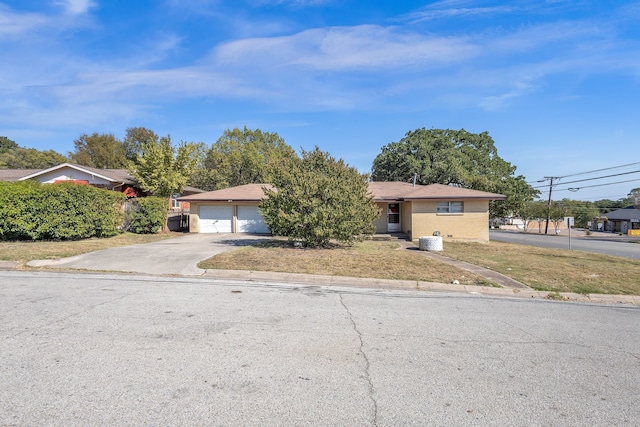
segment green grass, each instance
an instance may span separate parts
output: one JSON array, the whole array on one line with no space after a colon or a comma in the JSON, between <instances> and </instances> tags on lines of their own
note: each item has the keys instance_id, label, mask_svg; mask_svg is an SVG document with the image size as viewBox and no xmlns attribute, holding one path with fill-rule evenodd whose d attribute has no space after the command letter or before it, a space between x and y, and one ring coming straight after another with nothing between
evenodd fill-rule
<instances>
[{"instance_id":1,"label":"green grass","mask_svg":"<svg viewBox=\"0 0 640 427\"><path fill-rule=\"evenodd\" d=\"M495 286L495 284L480 276L434 260L425 256L418 251L403 249L399 243L391 242L369 241L358 243L351 247L336 246L326 249L293 248L287 241L274 239L248 247L220 254L200 263L200 267L206 269L223 269L286 272L336 276L357 277L449 283L457 279L461 285L472 285Z\"/></svg>"},{"instance_id":2,"label":"green grass","mask_svg":"<svg viewBox=\"0 0 640 427\"><path fill-rule=\"evenodd\" d=\"M640 261L625 258L579 251L572 251L561 249L552 249L498 242L480 243L445 242L443 255L495 270L537 290L555 292L571 292L585 294L597 293L602 294L640 295Z\"/></svg>"}]
</instances>

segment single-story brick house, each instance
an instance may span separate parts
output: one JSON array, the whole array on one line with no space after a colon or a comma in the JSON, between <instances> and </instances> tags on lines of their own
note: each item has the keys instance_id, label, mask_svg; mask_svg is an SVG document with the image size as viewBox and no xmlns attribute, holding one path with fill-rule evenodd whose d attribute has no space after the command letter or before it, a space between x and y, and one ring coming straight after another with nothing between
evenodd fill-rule
<instances>
[{"instance_id":1,"label":"single-story brick house","mask_svg":"<svg viewBox=\"0 0 640 427\"><path fill-rule=\"evenodd\" d=\"M14 181L35 180L42 183L49 184L72 181L73 182L124 193L128 197L139 197L148 195L137 187L137 183L128 171L123 169L102 169L69 163L63 163L46 169L0 169L0 181ZM189 210L189 202L178 202L176 196L172 199L170 209L175 210ZM204 191L193 187L186 187L181 195L195 194Z\"/></svg>"},{"instance_id":2,"label":"single-story brick house","mask_svg":"<svg viewBox=\"0 0 640 427\"><path fill-rule=\"evenodd\" d=\"M504 195L438 184L424 185L414 185L402 182L369 182L369 189L382 214L374 223L377 233L403 233L413 240L439 232L446 239L457 239L477 241L489 241L489 201L506 199ZM274 188L268 184L249 184L241 186L196 194L179 198L180 201L187 201L191 204L190 219L190 232L200 233L240 232L269 233L258 207L264 196L263 188Z\"/></svg>"}]
</instances>

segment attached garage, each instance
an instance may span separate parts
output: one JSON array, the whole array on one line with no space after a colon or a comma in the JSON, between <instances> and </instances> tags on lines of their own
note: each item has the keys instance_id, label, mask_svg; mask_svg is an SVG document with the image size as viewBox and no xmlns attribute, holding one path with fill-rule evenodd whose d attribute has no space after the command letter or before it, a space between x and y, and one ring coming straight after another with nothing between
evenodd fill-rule
<instances>
[{"instance_id":1,"label":"attached garage","mask_svg":"<svg viewBox=\"0 0 640 427\"><path fill-rule=\"evenodd\" d=\"M274 188L268 184L248 184L242 186L191 195L179 198L179 202L189 202L191 207L189 224L190 232L203 233L234 233L232 232L266 234L270 232L259 210L258 205L265 196L264 188Z\"/></svg>"},{"instance_id":2,"label":"attached garage","mask_svg":"<svg viewBox=\"0 0 640 427\"><path fill-rule=\"evenodd\" d=\"M199 215L200 233L229 233L233 231L232 225L233 223L233 206L213 206L201 205L199 208Z\"/></svg>"},{"instance_id":3,"label":"attached garage","mask_svg":"<svg viewBox=\"0 0 640 427\"><path fill-rule=\"evenodd\" d=\"M237 232L252 233L269 233L269 229L266 224L260 211L257 206L251 205L237 205L237 226L236 228Z\"/></svg>"}]
</instances>

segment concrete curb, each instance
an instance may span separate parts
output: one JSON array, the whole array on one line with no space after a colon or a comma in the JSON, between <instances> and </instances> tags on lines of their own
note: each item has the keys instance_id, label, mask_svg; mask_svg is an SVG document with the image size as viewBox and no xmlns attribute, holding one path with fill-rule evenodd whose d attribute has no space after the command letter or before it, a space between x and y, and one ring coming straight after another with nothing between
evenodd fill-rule
<instances>
[{"instance_id":1,"label":"concrete curb","mask_svg":"<svg viewBox=\"0 0 640 427\"><path fill-rule=\"evenodd\" d=\"M18 261L6 261L0 260L0 270L15 270L19 269L22 265L22 263Z\"/></svg>"},{"instance_id":2,"label":"concrete curb","mask_svg":"<svg viewBox=\"0 0 640 427\"><path fill-rule=\"evenodd\" d=\"M478 294L493 296L542 299L610 304L627 304L640 305L640 296L622 295L559 293L544 291L536 291L511 279L507 282L488 277L504 286L503 288L448 284L431 282L335 276L258 271L229 270L203 270L203 274L197 277L205 277L220 280L233 280L255 282L281 282L313 286L328 286L379 289L392 289L435 292ZM85 273L89 270L65 269L63 264L80 256L55 260L40 260L27 263L30 267L49 268L70 272ZM0 261L0 270L23 270L23 264L15 261ZM426 256L447 260L454 265L460 262L443 256L425 252ZM466 265L460 267L467 270ZM469 265L485 270L481 267ZM514 283L521 286L513 286Z\"/></svg>"},{"instance_id":3,"label":"concrete curb","mask_svg":"<svg viewBox=\"0 0 640 427\"><path fill-rule=\"evenodd\" d=\"M375 289L389 289L412 290L431 292L462 293L522 298L529 298L565 301L614 304L627 304L640 305L640 296L592 294L588 295L569 293L558 293L546 291L524 290L512 288L500 288L464 285L459 285L430 282L398 280L347 277L259 271L222 270L207 270L203 277L213 278L219 280L230 280L262 282L278 282L295 283L304 285L353 287Z\"/></svg>"},{"instance_id":4,"label":"concrete curb","mask_svg":"<svg viewBox=\"0 0 640 427\"><path fill-rule=\"evenodd\" d=\"M82 258L84 254L69 257L50 260L33 260L26 263L26 266L31 267L50 267L48 266L54 267L59 265L63 265Z\"/></svg>"}]
</instances>

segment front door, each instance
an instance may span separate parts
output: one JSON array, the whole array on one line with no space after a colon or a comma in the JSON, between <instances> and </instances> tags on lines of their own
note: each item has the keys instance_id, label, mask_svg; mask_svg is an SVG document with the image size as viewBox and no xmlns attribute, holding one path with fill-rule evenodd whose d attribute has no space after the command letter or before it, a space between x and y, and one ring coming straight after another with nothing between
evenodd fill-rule
<instances>
[{"instance_id":1,"label":"front door","mask_svg":"<svg viewBox=\"0 0 640 427\"><path fill-rule=\"evenodd\" d=\"M401 232L400 215L400 203L390 203L387 207L387 231L391 233L397 232Z\"/></svg>"}]
</instances>

